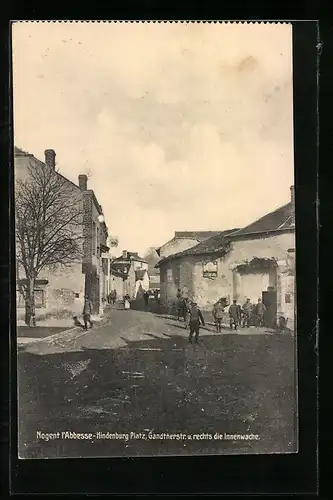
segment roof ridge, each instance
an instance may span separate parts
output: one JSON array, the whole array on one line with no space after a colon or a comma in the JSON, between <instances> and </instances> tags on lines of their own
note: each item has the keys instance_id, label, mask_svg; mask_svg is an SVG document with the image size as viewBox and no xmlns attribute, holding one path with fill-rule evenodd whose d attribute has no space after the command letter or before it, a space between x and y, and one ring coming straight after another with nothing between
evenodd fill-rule
<instances>
[{"instance_id":1,"label":"roof ridge","mask_svg":"<svg viewBox=\"0 0 333 500\"><path fill-rule=\"evenodd\" d=\"M280 206L275 209L256 219L245 226L237 230L236 233L242 231L244 231L249 227L255 224L268 216L275 214L275 213L291 204L290 200L289 202L285 204Z\"/></svg>"}]
</instances>

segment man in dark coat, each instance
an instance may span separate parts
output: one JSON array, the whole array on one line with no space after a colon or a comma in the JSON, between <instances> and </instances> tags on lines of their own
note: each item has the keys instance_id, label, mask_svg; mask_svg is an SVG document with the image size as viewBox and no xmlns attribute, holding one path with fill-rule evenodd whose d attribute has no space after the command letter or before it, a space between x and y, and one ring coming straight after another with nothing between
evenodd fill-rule
<instances>
[{"instance_id":1,"label":"man in dark coat","mask_svg":"<svg viewBox=\"0 0 333 500\"><path fill-rule=\"evenodd\" d=\"M189 330L190 328L189 337L189 343L192 343L193 336L195 333L195 338L194 343L198 343L199 336L200 324L204 326L205 324L204 319L200 310L196 302L192 302L189 307Z\"/></svg>"},{"instance_id":2,"label":"man in dark coat","mask_svg":"<svg viewBox=\"0 0 333 500\"><path fill-rule=\"evenodd\" d=\"M149 298L150 294L149 291L145 291L143 297L144 295L144 300L146 310L148 308Z\"/></svg>"},{"instance_id":3,"label":"man in dark coat","mask_svg":"<svg viewBox=\"0 0 333 500\"><path fill-rule=\"evenodd\" d=\"M88 328L88 323L90 324L90 328L94 327L93 326L93 324L91 320L92 308L92 304L90 300L89 299L88 295L85 295L84 300L83 314L84 328L86 331Z\"/></svg>"},{"instance_id":4,"label":"man in dark coat","mask_svg":"<svg viewBox=\"0 0 333 500\"><path fill-rule=\"evenodd\" d=\"M259 327L263 327L264 325L264 314L266 310L266 308L264 304L262 302L260 298L259 297L256 307L256 312L258 324Z\"/></svg>"},{"instance_id":5,"label":"man in dark coat","mask_svg":"<svg viewBox=\"0 0 333 500\"><path fill-rule=\"evenodd\" d=\"M219 333L221 332L223 316L224 314L224 307L222 301L222 299L221 299L214 305L212 313L214 320L216 328L217 333Z\"/></svg>"},{"instance_id":6,"label":"man in dark coat","mask_svg":"<svg viewBox=\"0 0 333 500\"><path fill-rule=\"evenodd\" d=\"M234 325L234 329L237 330L240 319L240 307L237 303L237 300L233 300L233 304L231 304L229 308L230 327L232 330Z\"/></svg>"}]
</instances>

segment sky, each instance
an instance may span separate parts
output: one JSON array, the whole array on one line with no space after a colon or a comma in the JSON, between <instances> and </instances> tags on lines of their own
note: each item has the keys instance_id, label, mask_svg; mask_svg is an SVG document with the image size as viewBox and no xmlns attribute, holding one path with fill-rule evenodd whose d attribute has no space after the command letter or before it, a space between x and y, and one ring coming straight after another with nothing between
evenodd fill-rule
<instances>
[{"instance_id":1,"label":"sky","mask_svg":"<svg viewBox=\"0 0 333 500\"><path fill-rule=\"evenodd\" d=\"M78 174L88 174L88 188L93 189L103 209L109 233L119 239L118 253L125 249L143 254L147 247L160 246L172 238L175 231L194 230L224 230L245 225L289 201L294 177L293 156L292 28L289 24L172 23L43 23L23 22L13 24L14 140L16 146L44 160L44 149L55 149L57 165L61 173L76 183Z\"/></svg>"}]
</instances>

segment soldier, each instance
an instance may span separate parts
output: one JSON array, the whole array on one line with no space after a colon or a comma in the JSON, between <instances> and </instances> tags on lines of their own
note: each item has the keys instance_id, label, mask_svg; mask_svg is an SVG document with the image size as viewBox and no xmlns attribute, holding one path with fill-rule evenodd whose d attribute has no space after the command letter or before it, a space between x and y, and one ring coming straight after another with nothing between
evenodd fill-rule
<instances>
[{"instance_id":1,"label":"soldier","mask_svg":"<svg viewBox=\"0 0 333 500\"><path fill-rule=\"evenodd\" d=\"M251 326L251 322L253 310L253 306L249 298L248 297L242 308L244 317L243 320L243 327L249 327Z\"/></svg>"},{"instance_id":2,"label":"soldier","mask_svg":"<svg viewBox=\"0 0 333 500\"><path fill-rule=\"evenodd\" d=\"M233 304L231 304L229 308L230 326L231 330L232 330L234 325L235 329L237 331L240 318L240 307L237 303L237 300L233 300Z\"/></svg>"},{"instance_id":3,"label":"soldier","mask_svg":"<svg viewBox=\"0 0 333 500\"><path fill-rule=\"evenodd\" d=\"M224 316L224 308L222 303L222 299L221 299L214 305L213 309L212 314L213 315L217 333L221 333L223 314Z\"/></svg>"},{"instance_id":4,"label":"soldier","mask_svg":"<svg viewBox=\"0 0 333 500\"><path fill-rule=\"evenodd\" d=\"M205 325L204 319L200 310L197 305L198 304L194 301L193 300L189 308L189 318L190 316L189 325L190 330L189 335L189 343L192 343L192 339L194 334L195 334L195 338L194 342L198 344L199 334L200 324Z\"/></svg>"},{"instance_id":5,"label":"soldier","mask_svg":"<svg viewBox=\"0 0 333 500\"><path fill-rule=\"evenodd\" d=\"M92 304L90 300L89 299L88 295L85 295L84 300L83 315L84 325L84 329L87 330L88 328L88 323L90 324L90 328L94 327L93 326L93 324L91 320L92 308Z\"/></svg>"},{"instance_id":6,"label":"soldier","mask_svg":"<svg viewBox=\"0 0 333 500\"><path fill-rule=\"evenodd\" d=\"M259 297L256 307L256 313L259 327L263 327L264 325L264 314L266 310L266 308L264 304L262 302L260 298Z\"/></svg>"}]
</instances>

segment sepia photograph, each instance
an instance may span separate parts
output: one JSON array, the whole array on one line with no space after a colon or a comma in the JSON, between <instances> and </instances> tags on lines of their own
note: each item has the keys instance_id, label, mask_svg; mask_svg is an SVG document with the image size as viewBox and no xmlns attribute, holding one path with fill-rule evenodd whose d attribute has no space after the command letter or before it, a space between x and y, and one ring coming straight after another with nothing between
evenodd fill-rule
<instances>
[{"instance_id":1,"label":"sepia photograph","mask_svg":"<svg viewBox=\"0 0 333 500\"><path fill-rule=\"evenodd\" d=\"M174 22L57 22L17 21L12 23L13 155L15 262L17 363L18 453L19 459L158 456L283 454L298 453L297 333L295 255L295 222L292 23Z\"/></svg>"}]
</instances>

